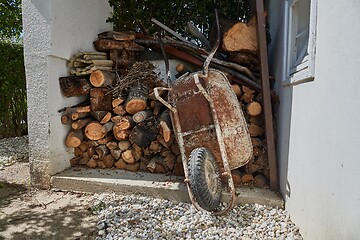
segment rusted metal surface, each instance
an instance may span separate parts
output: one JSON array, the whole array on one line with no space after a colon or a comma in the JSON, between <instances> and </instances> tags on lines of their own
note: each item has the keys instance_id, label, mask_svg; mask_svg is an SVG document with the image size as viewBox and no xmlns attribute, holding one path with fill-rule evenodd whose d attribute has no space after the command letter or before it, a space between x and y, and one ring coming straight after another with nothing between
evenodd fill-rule
<instances>
[{"instance_id":1,"label":"rusted metal surface","mask_svg":"<svg viewBox=\"0 0 360 240\"><path fill-rule=\"evenodd\" d=\"M265 28L265 22L263 0L255 0L256 2L257 31L261 71L261 76L262 90L264 111L265 119L266 137L268 157L269 164L270 182L270 188L273 190L278 190L279 186L278 177L278 168L277 164L275 142L273 122L273 117L271 103L271 96L269 80L268 60L267 55L266 33ZM249 1L252 2L252 0Z\"/></svg>"},{"instance_id":2,"label":"rusted metal surface","mask_svg":"<svg viewBox=\"0 0 360 240\"><path fill-rule=\"evenodd\" d=\"M214 127L208 127L214 124L210 106L208 101L205 97L198 89L194 81L195 73L177 81L169 93L169 102L178 112L182 133L187 133L183 136L184 140L185 155L188 157L193 149L200 147L206 147L210 149L222 168L222 159L216 134ZM247 130L247 125L243 114L237 99L231 88L226 78L221 72L212 69L209 73L207 79L200 78L200 83L205 87L211 98L218 118L221 131L221 135L224 140L226 152L229 160L230 169L234 169L244 165L248 162L252 154L252 147L250 137Z\"/></svg>"}]
</instances>

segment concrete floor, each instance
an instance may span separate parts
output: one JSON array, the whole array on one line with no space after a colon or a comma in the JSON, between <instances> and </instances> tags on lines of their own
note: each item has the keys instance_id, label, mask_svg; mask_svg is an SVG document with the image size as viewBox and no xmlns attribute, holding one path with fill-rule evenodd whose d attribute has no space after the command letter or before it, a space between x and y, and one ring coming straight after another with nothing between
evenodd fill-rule
<instances>
[{"instance_id":1,"label":"concrete floor","mask_svg":"<svg viewBox=\"0 0 360 240\"><path fill-rule=\"evenodd\" d=\"M108 192L139 194L182 202L190 202L188 195L187 188L181 177L172 176L168 176L161 174L155 174L139 172L134 173L122 170L100 169L90 169L82 168L74 170L76 169L68 169L52 177L52 188L56 190L69 191L89 192L93 193ZM284 203L281 197L277 194L268 189L263 189L246 187L236 188L237 197L235 204L256 203L273 207L284 208ZM225 193L222 198L227 201L229 195Z\"/></svg>"}]
</instances>

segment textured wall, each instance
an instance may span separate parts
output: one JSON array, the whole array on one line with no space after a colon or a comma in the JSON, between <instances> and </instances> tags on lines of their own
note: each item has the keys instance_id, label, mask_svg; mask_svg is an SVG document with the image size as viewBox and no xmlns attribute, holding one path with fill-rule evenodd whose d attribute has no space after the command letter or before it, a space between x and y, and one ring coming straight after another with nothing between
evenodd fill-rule
<instances>
[{"instance_id":1,"label":"textured wall","mask_svg":"<svg viewBox=\"0 0 360 240\"><path fill-rule=\"evenodd\" d=\"M79 98L66 99L61 94L58 83L58 78L67 75L66 60L73 54L80 50L93 51L92 43L99 32L111 29L111 25L105 22L110 15L111 9L106 0L79 0L75 1L69 0L56 1L40 0L23 0L24 51L27 83L28 105L29 140L31 171L31 178L34 185L41 187L49 187L51 176L69 166L68 160L71 156L71 150L65 148L64 142L68 129L60 123L60 114L56 111L65 106L69 106L79 101Z\"/></svg>"},{"instance_id":2,"label":"textured wall","mask_svg":"<svg viewBox=\"0 0 360 240\"><path fill-rule=\"evenodd\" d=\"M292 87L285 87L280 83L284 78L284 48L285 44L283 30L283 7L281 1L270 1L269 14L273 40L270 47L271 70L277 80L277 89L281 98L281 102L278 108L278 154L280 163L281 189L286 201L286 208L289 212L293 221L299 226L304 239L358 239L360 234L360 186L360 159L358 151L360 144L360 109L352 104L360 102L360 84L359 80L360 50L359 46L360 38L360 32L355 29L360 29L360 1L354 1L318 0L317 30L315 76L315 81Z\"/></svg>"}]
</instances>

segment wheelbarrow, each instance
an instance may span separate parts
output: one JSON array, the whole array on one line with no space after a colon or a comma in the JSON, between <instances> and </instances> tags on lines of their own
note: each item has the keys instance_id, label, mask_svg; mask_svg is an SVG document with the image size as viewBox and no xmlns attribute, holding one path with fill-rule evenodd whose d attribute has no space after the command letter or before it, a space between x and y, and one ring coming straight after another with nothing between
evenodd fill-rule
<instances>
[{"instance_id":1,"label":"wheelbarrow","mask_svg":"<svg viewBox=\"0 0 360 240\"><path fill-rule=\"evenodd\" d=\"M252 145L245 118L237 98L224 74L217 70L208 68L209 64L219 45L218 40L213 49L206 60L202 71L184 75L178 79L171 88L158 87L154 89L155 97L170 110L170 116L177 141L180 149L185 178L190 199L197 210L203 209L212 212L216 215L224 215L233 207L235 200L235 189L230 170L246 165L252 156ZM225 207L220 207L222 192L222 179L227 181L230 197L229 201ZM160 96L159 91L168 91L166 100Z\"/></svg>"}]
</instances>

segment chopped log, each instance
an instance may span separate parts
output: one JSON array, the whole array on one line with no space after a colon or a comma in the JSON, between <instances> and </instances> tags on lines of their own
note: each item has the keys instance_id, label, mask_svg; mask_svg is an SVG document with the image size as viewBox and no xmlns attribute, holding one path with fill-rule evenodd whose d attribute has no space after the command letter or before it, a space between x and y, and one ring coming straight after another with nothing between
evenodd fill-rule
<instances>
[{"instance_id":1,"label":"chopped log","mask_svg":"<svg viewBox=\"0 0 360 240\"><path fill-rule=\"evenodd\" d=\"M97 161L97 167L102 168L100 169L105 169L106 167L106 166L102 160L101 161Z\"/></svg>"},{"instance_id":2,"label":"chopped log","mask_svg":"<svg viewBox=\"0 0 360 240\"><path fill-rule=\"evenodd\" d=\"M111 150L118 148L118 142L114 141L110 141L106 143L106 146Z\"/></svg>"},{"instance_id":3,"label":"chopped log","mask_svg":"<svg viewBox=\"0 0 360 240\"><path fill-rule=\"evenodd\" d=\"M101 139L105 137L107 132L100 123L96 122L90 122L85 128L85 134L88 139L93 140L97 140Z\"/></svg>"},{"instance_id":4,"label":"chopped log","mask_svg":"<svg viewBox=\"0 0 360 240\"><path fill-rule=\"evenodd\" d=\"M69 116L65 115L64 115L62 116L61 117L61 123L64 124L70 124L71 122L71 120Z\"/></svg>"},{"instance_id":5,"label":"chopped log","mask_svg":"<svg viewBox=\"0 0 360 240\"><path fill-rule=\"evenodd\" d=\"M95 148L95 151L98 155L100 160L101 159L104 157L104 156L109 154L110 152L110 150L105 146L107 145L100 145Z\"/></svg>"},{"instance_id":6,"label":"chopped log","mask_svg":"<svg viewBox=\"0 0 360 240\"><path fill-rule=\"evenodd\" d=\"M245 102L246 103L251 103L249 102L253 101L254 95L253 93L245 92L244 93L241 97L241 100Z\"/></svg>"},{"instance_id":7,"label":"chopped log","mask_svg":"<svg viewBox=\"0 0 360 240\"><path fill-rule=\"evenodd\" d=\"M114 62L115 68L116 69L122 68L125 69L130 69L133 64L134 64L136 60L135 55L133 51L123 50L110 50L110 59Z\"/></svg>"},{"instance_id":8,"label":"chopped log","mask_svg":"<svg viewBox=\"0 0 360 240\"><path fill-rule=\"evenodd\" d=\"M264 147L266 145L263 141L258 138L253 137L251 138L252 144L252 146L255 147Z\"/></svg>"},{"instance_id":9,"label":"chopped log","mask_svg":"<svg viewBox=\"0 0 360 240\"><path fill-rule=\"evenodd\" d=\"M130 116L123 116L120 121L120 122L116 124L118 128L121 128L119 129L124 130L131 129L135 124L132 117Z\"/></svg>"},{"instance_id":10,"label":"chopped log","mask_svg":"<svg viewBox=\"0 0 360 240\"><path fill-rule=\"evenodd\" d=\"M247 165L246 163L246 172L250 174L252 174L263 169L263 166L262 166L258 164L254 163L254 161L250 161Z\"/></svg>"},{"instance_id":11,"label":"chopped log","mask_svg":"<svg viewBox=\"0 0 360 240\"><path fill-rule=\"evenodd\" d=\"M136 144L141 147L144 148L150 145L151 141L152 141L156 138L157 134L157 131L154 131L150 128L146 126L138 124L132 130L130 134L129 138L131 142Z\"/></svg>"},{"instance_id":12,"label":"chopped log","mask_svg":"<svg viewBox=\"0 0 360 240\"><path fill-rule=\"evenodd\" d=\"M137 172L138 171L140 167L140 163L138 161L137 163L129 164L126 165L126 170L133 172Z\"/></svg>"},{"instance_id":13,"label":"chopped log","mask_svg":"<svg viewBox=\"0 0 360 240\"><path fill-rule=\"evenodd\" d=\"M109 111L93 111L89 114L96 119L96 120L100 122L105 116L108 112Z\"/></svg>"},{"instance_id":14,"label":"chopped log","mask_svg":"<svg viewBox=\"0 0 360 240\"><path fill-rule=\"evenodd\" d=\"M254 145L253 150L253 157L257 157L263 153L264 152L263 148L259 147L255 147Z\"/></svg>"},{"instance_id":15,"label":"chopped log","mask_svg":"<svg viewBox=\"0 0 360 240\"><path fill-rule=\"evenodd\" d=\"M112 100L112 107L114 108L125 102L125 99L123 98L116 98Z\"/></svg>"},{"instance_id":16,"label":"chopped log","mask_svg":"<svg viewBox=\"0 0 360 240\"><path fill-rule=\"evenodd\" d=\"M119 41L108 39L98 39L93 43L96 50L99 51L118 50L126 50L140 52L144 51L146 49L142 46L137 44L132 41Z\"/></svg>"},{"instance_id":17,"label":"chopped log","mask_svg":"<svg viewBox=\"0 0 360 240\"><path fill-rule=\"evenodd\" d=\"M145 121L148 117L152 116L153 112L149 110L142 110L144 111L140 111L136 113L132 116L132 119L137 123Z\"/></svg>"},{"instance_id":18,"label":"chopped log","mask_svg":"<svg viewBox=\"0 0 360 240\"><path fill-rule=\"evenodd\" d=\"M254 52L257 51L257 34L256 21L255 16L250 19L248 23L239 22L235 24L228 30L223 34L222 43L222 47L224 50L229 52L245 50Z\"/></svg>"},{"instance_id":19,"label":"chopped log","mask_svg":"<svg viewBox=\"0 0 360 240\"><path fill-rule=\"evenodd\" d=\"M147 164L147 169L152 173L164 173L168 172L168 170L164 161L164 158L159 155L155 155L150 161L148 165Z\"/></svg>"},{"instance_id":20,"label":"chopped log","mask_svg":"<svg viewBox=\"0 0 360 240\"><path fill-rule=\"evenodd\" d=\"M123 159L120 159L114 163L115 167L119 169L126 169L127 164L125 163Z\"/></svg>"},{"instance_id":21,"label":"chopped log","mask_svg":"<svg viewBox=\"0 0 360 240\"><path fill-rule=\"evenodd\" d=\"M65 144L66 146L70 148L74 148L80 146L80 145L84 138L84 135L82 130L80 130L70 131L66 139Z\"/></svg>"},{"instance_id":22,"label":"chopped log","mask_svg":"<svg viewBox=\"0 0 360 240\"><path fill-rule=\"evenodd\" d=\"M70 166L73 167L80 165L79 164L79 162L81 158L80 156L76 156L70 159Z\"/></svg>"},{"instance_id":23,"label":"chopped log","mask_svg":"<svg viewBox=\"0 0 360 240\"><path fill-rule=\"evenodd\" d=\"M79 147L75 147L77 148L74 148L74 156L82 156L83 152Z\"/></svg>"},{"instance_id":24,"label":"chopped log","mask_svg":"<svg viewBox=\"0 0 360 240\"><path fill-rule=\"evenodd\" d=\"M264 117L263 115L259 115L255 117L251 117L249 120L250 123L253 123L257 125L258 126L263 126L263 125L265 121Z\"/></svg>"},{"instance_id":25,"label":"chopped log","mask_svg":"<svg viewBox=\"0 0 360 240\"><path fill-rule=\"evenodd\" d=\"M135 40L135 32L131 31L120 31L122 32L114 31L107 31L98 34L98 38L111 39L117 40L120 41L130 41Z\"/></svg>"},{"instance_id":26,"label":"chopped log","mask_svg":"<svg viewBox=\"0 0 360 240\"><path fill-rule=\"evenodd\" d=\"M121 155L122 158L126 163L131 164L135 163L136 162L132 152L132 150L128 150L124 151Z\"/></svg>"},{"instance_id":27,"label":"chopped log","mask_svg":"<svg viewBox=\"0 0 360 240\"><path fill-rule=\"evenodd\" d=\"M235 186L240 186L242 183L242 179L240 173L237 169L233 170L232 169L231 173L233 181Z\"/></svg>"},{"instance_id":28,"label":"chopped log","mask_svg":"<svg viewBox=\"0 0 360 240\"><path fill-rule=\"evenodd\" d=\"M240 98L242 95L242 91L239 85L237 84L233 84L231 85L234 92L237 97Z\"/></svg>"},{"instance_id":29,"label":"chopped log","mask_svg":"<svg viewBox=\"0 0 360 240\"><path fill-rule=\"evenodd\" d=\"M129 149L131 145L132 144L128 141L119 141L118 146L121 151L125 151Z\"/></svg>"},{"instance_id":30,"label":"chopped log","mask_svg":"<svg viewBox=\"0 0 360 240\"><path fill-rule=\"evenodd\" d=\"M85 156L81 158L79 162L79 165L87 165L87 164L89 161L90 160L88 156Z\"/></svg>"},{"instance_id":31,"label":"chopped log","mask_svg":"<svg viewBox=\"0 0 360 240\"><path fill-rule=\"evenodd\" d=\"M259 156L256 160L256 162L255 160L256 164L261 165L263 167L267 168L268 166L268 160L267 153L265 152Z\"/></svg>"},{"instance_id":32,"label":"chopped log","mask_svg":"<svg viewBox=\"0 0 360 240\"><path fill-rule=\"evenodd\" d=\"M74 130L82 129L84 127L90 122L93 120L90 118L82 118L84 119L80 119L72 123L71 126Z\"/></svg>"},{"instance_id":33,"label":"chopped log","mask_svg":"<svg viewBox=\"0 0 360 240\"><path fill-rule=\"evenodd\" d=\"M97 161L95 159L91 158L86 165L90 168L96 168L97 166Z\"/></svg>"},{"instance_id":34,"label":"chopped log","mask_svg":"<svg viewBox=\"0 0 360 240\"><path fill-rule=\"evenodd\" d=\"M113 117L112 116L111 121L115 123L115 124L120 123L120 122L123 117L119 115Z\"/></svg>"},{"instance_id":35,"label":"chopped log","mask_svg":"<svg viewBox=\"0 0 360 240\"><path fill-rule=\"evenodd\" d=\"M119 123L117 124L115 124L113 128L113 133L116 139L120 141L123 140L127 140L129 138L130 130L126 129L127 130L124 130L119 127Z\"/></svg>"},{"instance_id":36,"label":"chopped log","mask_svg":"<svg viewBox=\"0 0 360 240\"><path fill-rule=\"evenodd\" d=\"M141 160L143 156L143 152L141 148L135 144L133 144L133 155L136 161L137 161Z\"/></svg>"},{"instance_id":37,"label":"chopped log","mask_svg":"<svg viewBox=\"0 0 360 240\"><path fill-rule=\"evenodd\" d=\"M91 106L89 105L85 106L71 107L67 107L64 109L60 110L60 111L64 110L65 114L69 116L73 113L77 112L80 113L90 113L91 111Z\"/></svg>"},{"instance_id":38,"label":"chopped log","mask_svg":"<svg viewBox=\"0 0 360 240\"><path fill-rule=\"evenodd\" d=\"M93 71L90 76L90 83L95 87L111 87L116 78L116 74L112 73L112 72L100 70L95 70L97 71Z\"/></svg>"},{"instance_id":39,"label":"chopped log","mask_svg":"<svg viewBox=\"0 0 360 240\"><path fill-rule=\"evenodd\" d=\"M176 68L175 68L178 73L182 74L189 70L184 64L180 63L176 65Z\"/></svg>"},{"instance_id":40,"label":"chopped log","mask_svg":"<svg viewBox=\"0 0 360 240\"><path fill-rule=\"evenodd\" d=\"M111 155L110 154L103 157L103 159L104 165L108 168L112 168L115 162L115 158Z\"/></svg>"},{"instance_id":41,"label":"chopped log","mask_svg":"<svg viewBox=\"0 0 360 240\"><path fill-rule=\"evenodd\" d=\"M87 154L89 158L93 157L95 153L95 148L93 147L89 147L87 150Z\"/></svg>"},{"instance_id":42,"label":"chopped log","mask_svg":"<svg viewBox=\"0 0 360 240\"><path fill-rule=\"evenodd\" d=\"M113 112L118 115L122 116L126 114L127 113L125 109L124 105L120 105L118 106L114 108L113 107Z\"/></svg>"},{"instance_id":43,"label":"chopped log","mask_svg":"<svg viewBox=\"0 0 360 240\"><path fill-rule=\"evenodd\" d=\"M183 166L181 162L177 162L174 167L173 169L173 173L178 176L184 176L184 171Z\"/></svg>"},{"instance_id":44,"label":"chopped log","mask_svg":"<svg viewBox=\"0 0 360 240\"><path fill-rule=\"evenodd\" d=\"M116 148L117 149L111 149L110 151L111 155L117 160L120 159L122 151L120 149Z\"/></svg>"},{"instance_id":45,"label":"chopped log","mask_svg":"<svg viewBox=\"0 0 360 240\"><path fill-rule=\"evenodd\" d=\"M251 137L254 137L263 135L265 131L264 129L260 127L253 123L250 123L249 129L249 133Z\"/></svg>"},{"instance_id":46,"label":"chopped log","mask_svg":"<svg viewBox=\"0 0 360 240\"><path fill-rule=\"evenodd\" d=\"M165 158L169 155L171 155L175 156L170 149L166 148L163 148L160 153L161 156Z\"/></svg>"},{"instance_id":47,"label":"chopped log","mask_svg":"<svg viewBox=\"0 0 360 240\"><path fill-rule=\"evenodd\" d=\"M68 77L60 77L59 80L60 87L63 94L66 97L85 96L89 94L90 90L92 87L90 83L88 78L86 77L66 76Z\"/></svg>"},{"instance_id":48,"label":"chopped log","mask_svg":"<svg viewBox=\"0 0 360 240\"><path fill-rule=\"evenodd\" d=\"M82 141L80 145L79 144L79 149L80 147L81 151L86 152L88 148L88 146L87 142L83 141Z\"/></svg>"},{"instance_id":49,"label":"chopped log","mask_svg":"<svg viewBox=\"0 0 360 240\"><path fill-rule=\"evenodd\" d=\"M254 71L257 72L260 70L259 67L259 61L257 58L257 57L256 53L248 52L244 51L242 52L231 52L230 54L229 61L237 63L243 66L246 66L254 72Z\"/></svg>"},{"instance_id":50,"label":"chopped log","mask_svg":"<svg viewBox=\"0 0 360 240\"><path fill-rule=\"evenodd\" d=\"M250 102L246 107L246 111L247 113L250 117L254 117L260 115L262 111L262 107L260 103L255 101Z\"/></svg>"},{"instance_id":51,"label":"chopped log","mask_svg":"<svg viewBox=\"0 0 360 240\"><path fill-rule=\"evenodd\" d=\"M254 181L254 178L252 174L246 173L248 174L244 174L242 177L242 182L244 183L248 183Z\"/></svg>"},{"instance_id":52,"label":"chopped log","mask_svg":"<svg viewBox=\"0 0 360 240\"><path fill-rule=\"evenodd\" d=\"M114 137L113 134L110 133L111 129L109 130L109 134L105 137L101 139L97 140L97 142L100 146L100 144L105 144L112 140L113 140ZM105 128L103 129L107 129L111 128L112 125L106 125L106 123L103 127Z\"/></svg>"},{"instance_id":53,"label":"chopped log","mask_svg":"<svg viewBox=\"0 0 360 240\"><path fill-rule=\"evenodd\" d=\"M260 174L261 175L258 175L254 177L254 181L256 186L261 188L265 187L268 183L268 182L265 176Z\"/></svg>"},{"instance_id":54,"label":"chopped log","mask_svg":"<svg viewBox=\"0 0 360 240\"><path fill-rule=\"evenodd\" d=\"M255 93L255 90L252 89L244 85L242 87L243 92L246 93Z\"/></svg>"},{"instance_id":55,"label":"chopped log","mask_svg":"<svg viewBox=\"0 0 360 240\"><path fill-rule=\"evenodd\" d=\"M156 140L154 141L152 141L149 147L150 154L151 153L159 153L162 149L162 145Z\"/></svg>"},{"instance_id":56,"label":"chopped log","mask_svg":"<svg viewBox=\"0 0 360 240\"><path fill-rule=\"evenodd\" d=\"M112 109L112 96L106 88L92 88L90 91L90 97L91 107L92 111L111 111Z\"/></svg>"},{"instance_id":57,"label":"chopped log","mask_svg":"<svg viewBox=\"0 0 360 240\"><path fill-rule=\"evenodd\" d=\"M71 114L71 118L73 121L83 118L87 118L90 114L86 112L75 112Z\"/></svg>"},{"instance_id":58,"label":"chopped log","mask_svg":"<svg viewBox=\"0 0 360 240\"><path fill-rule=\"evenodd\" d=\"M128 94L127 99L125 103L125 109L128 113L133 114L146 109L147 105L148 87L139 83L131 87Z\"/></svg>"},{"instance_id":59,"label":"chopped log","mask_svg":"<svg viewBox=\"0 0 360 240\"><path fill-rule=\"evenodd\" d=\"M154 101L153 104L153 106L151 106L153 109L153 114L156 116L160 114L160 113L166 109L166 108L162 103L158 101Z\"/></svg>"},{"instance_id":60,"label":"chopped log","mask_svg":"<svg viewBox=\"0 0 360 240\"><path fill-rule=\"evenodd\" d=\"M165 162L168 169L173 170L174 167L176 162L176 157L172 154L167 155L164 159L164 163Z\"/></svg>"},{"instance_id":61,"label":"chopped log","mask_svg":"<svg viewBox=\"0 0 360 240\"><path fill-rule=\"evenodd\" d=\"M107 123L111 120L112 116L111 112L107 112L104 117L100 120L100 124L106 124Z\"/></svg>"},{"instance_id":62,"label":"chopped log","mask_svg":"<svg viewBox=\"0 0 360 240\"><path fill-rule=\"evenodd\" d=\"M179 155L180 155L180 149L178 144L176 143L175 143L171 145L171 150L176 156Z\"/></svg>"}]
</instances>

